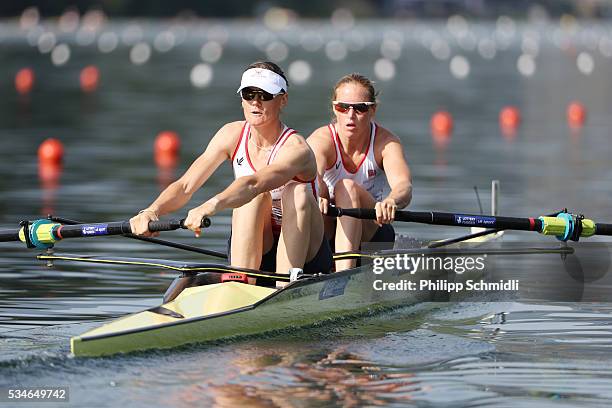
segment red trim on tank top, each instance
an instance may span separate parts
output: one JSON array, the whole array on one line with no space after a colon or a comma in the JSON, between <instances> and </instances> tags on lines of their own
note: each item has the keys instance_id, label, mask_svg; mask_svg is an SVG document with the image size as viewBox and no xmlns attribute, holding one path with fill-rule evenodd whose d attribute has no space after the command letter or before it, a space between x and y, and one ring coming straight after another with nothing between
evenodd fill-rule
<instances>
[{"instance_id":1,"label":"red trim on tank top","mask_svg":"<svg viewBox=\"0 0 612 408\"><path fill-rule=\"evenodd\" d=\"M330 132L330 136L332 143L334 147L334 151L335 157L333 161L331 166L325 169L325 171L332 169L337 161L338 157L338 153L337 148L334 137L335 132L332 128L333 124L328 124L328 128Z\"/></svg>"},{"instance_id":2,"label":"red trim on tank top","mask_svg":"<svg viewBox=\"0 0 612 408\"><path fill-rule=\"evenodd\" d=\"M256 172L256 170L252 163L250 159L248 148L248 139L250 135L250 131L249 130L249 135L245 140L245 154L248 162L253 171Z\"/></svg>"},{"instance_id":3,"label":"red trim on tank top","mask_svg":"<svg viewBox=\"0 0 612 408\"><path fill-rule=\"evenodd\" d=\"M371 143L373 149L373 153L374 163L380 170L384 172L384 169L381 162L381 165L379 165L376 159L375 146L377 136L379 128L379 126L374 122L372 122L372 126L374 127L374 139Z\"/></svg>"},{"instance_id":4,"label":"red trim on tank top","mask_svg":"<svg viewBox=\"0 0 612 408\"><path fill-rule=\"evenodd\" d=\"M272 156L274 152L274 150L278 150L276 148L278 141L280 141L288 131L292 131L294 132L290 134L296 133L297 132L293 129L287 127L282 133L279 138L275 143L275 144L270 152L270 154L268 158L268 162L266 164L267 166L270 162L269 161ZM247 160L249 164L255 173L257 171L252 163L250 159L250 156L248 150L248 137L245 143L245 150L247 158Z\"/></svg>"},{"instance_id":5,"label":"red trim on tank top","mask_svg":"<svg viewBox=\"0 0 612 408\"><path fill-rule=\"evenodd\" d=\"M372 141L371 139L372 137L372 133L370 130L370 134L369 137L366 151L361 161L354 171L351 171L347 169L344 163L344 159L342 155L343 154L340 154L341 159L343 167L348 173L352 174L356 174L359 169L365 160L369 152L369 148ZM336 134L336 139L339 144L341 148L341 152L344 151L343 147L338 134Z\"/></svg>"},{"instance_id":6,"label":"red trim on tank top","mask_svg":"<svg viewBox=\"0 0 612 408\"><path fill-rule=\"evenodd\" d=\"M248 123L248 122L245 121L245 124L244 124L240 134L240 137L232 155L231 160L232 161L233 161L238 150L243 137L244 137L244 135L245 129Z\"/></svg>"},{"instance_id":7,"label":"red trim on tank top","mask_svg":"<svg viewBox=\"0 0 612 408\"><path fill-rule=\"evenodd\" d=\"M278 152L284 144L289 138L289 137L297 132L296 130L287 127L283 133L279 138L277 142L277 143L280 142L280 144L275 144L275 145L269 156L267 164L270 164L270 159L272 159L273 160Z\"/></svg>"}]
</instances>

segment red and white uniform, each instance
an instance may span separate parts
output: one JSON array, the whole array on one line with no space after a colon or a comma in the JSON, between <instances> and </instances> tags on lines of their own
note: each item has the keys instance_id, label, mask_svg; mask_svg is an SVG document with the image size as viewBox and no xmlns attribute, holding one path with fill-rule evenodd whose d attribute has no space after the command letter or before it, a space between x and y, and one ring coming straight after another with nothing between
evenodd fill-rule
<instances>
[{"instance_id":1,"label":"red and white uniform","mask_svg":"<svg viewBox=\"0 0 612 408\"><path fill-rule=\"evenodd\" d=\"M381 201L388 194L390 190L384 171L380 168L376 162L374 152L374 148L377 131L377 125L371 121L370 139L365 156L354 172L348 171L344 165L341 153L343 149L335 125L331 124L328 125L335 148L336 158L332 166L326 169L323 176L323 180L326 184L330 194L330 198L334 200L334 193L335 185L340 181L344 179L350 179L359 185L363 186L373 197L377 201Z\"/></svg>"},{"instance_id":2,"label":"red and white uniform","mask_svg":"<svg viewBox=\"0 0 612 408\"><path fill-rule=\"evenodd\" d=\"M249 149L250 125L245 122L238 142L232 156L232 165L235 178L253 175L257 170L252 163L249 154ZM279 234L282 222L282 211L281 202L283 189L288 185L296 182L309 184L316 200L318 197L318 187L316 181L316 177L312 180L308 181L304 181L295 177L282 186L270 191L272 199L272 228L275 234ZM280 135L270 151L267 159L266 166L272 163L285 143L293 134L297 133L294 129L290 128L283 124L283 127Z\"/></svg>"}]
</instances>

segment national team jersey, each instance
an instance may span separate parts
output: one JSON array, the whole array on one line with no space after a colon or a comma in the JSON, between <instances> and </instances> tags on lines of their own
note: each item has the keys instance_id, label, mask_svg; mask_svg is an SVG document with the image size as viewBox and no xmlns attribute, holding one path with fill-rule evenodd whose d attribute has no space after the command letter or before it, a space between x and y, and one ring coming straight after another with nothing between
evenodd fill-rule
<instances>
[{"instance_id":1,"label":"national team jersey","mask_svg":"<svg viewBox=\"0 0 612 408\"><path fill-rule=\"evenodd\" d=\"M250 135L250 125L245 121L239 140L232 156L232 165L235 179L236 178L252 175L257 171L250 160L248 142ZM282 209L281 204L282 192L285 186L295 182L304 183L309 183L316 200L318 197L318 188L315 177L312 181L304 181L295 177L284 185L270 191L272 199L272 226L274 233L279 234L282 222ZM297 132L283 124L283 127L280 135L270 151L266 164L267 165L271 164L284 144L291 136Z\"/></svg>"},{"instance_id":2,"label":"national team jersey","mask_svg":"<svg viewBox=\"0 0 612 408\"><path fill-rule=\"evenodd\" d=\"M374 152L375 140L377 133L377 125L373 122L371 122L370 140L366 152L362 161L354 172L348 171L344 165L341 152L343 149L334 123L328 125L335 148L336 158L332 166L325 170L323 180L326 184L330 194L330 198L334 200L334 193L335 185L340 181L344 179L350 179L362 186L371 194L376 201L381 201L390 190L384 171L377 165Z\"/></svg>"}]
</instances>

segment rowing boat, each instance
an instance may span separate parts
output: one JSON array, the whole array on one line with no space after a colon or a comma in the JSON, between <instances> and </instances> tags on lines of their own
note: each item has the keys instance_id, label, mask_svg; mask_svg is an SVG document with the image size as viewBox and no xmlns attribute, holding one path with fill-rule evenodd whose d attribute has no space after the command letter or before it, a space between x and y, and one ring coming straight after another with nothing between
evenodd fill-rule
<instances>
[{"instance_id":1,"label":"rowing boat","mask_svg":"<svg viewBox=\"0 0 612 408\"><path fill-rule=\"evenodd\" d=\"M215 282L219 271L237 271L224 265L213 265L192 266L198 270L215 269L215 272L202 272L191 279L204 283L183 289L174 299L157 307L124 317L71 339L71 352L77 356L95 356L155 348L165 348L241 335L250 335L279 329L309 325L325 319L333 319L342 316L360 314L379 308L413 304L431 299L432 291L425 290L403 291L375 290L373 281L378 280L387 283L397 283L401 280L423 278L422 270L412 275L391 270L379 275L372 274L372 265L368 264L337 273L313 276L295 281L280 289L251 285L239 282L208 283ZM501 238L502 232L473 239L472 243L490 242Z\"/></svg>"},{"instance_id":2,"label":"rowing boat","mask_svg":"<svg viewBox=\"0 0 612 408\"><path fill-rule=\"evenodd\" d=\"M63 255L50 251L37 257L50 265L58 261L75 261L125 265L136 265L166 268L180 273L167 290L161 305L117 319L71 339L71 351L76 356L98 356L159 348L169 348L187 344L260 333L291 327L300 327L335 318L366 313L379 309L436 299L437 290L380 290L376 283L401 284L426 278L437 280L450 278L448 271L437 269L403 270L399 268L389 268L375 275L372 262L401 255L459 257L468 255L506 253L495 248L505 230L529 230L555 236L563 241L594 235L612 235L612 225L598 223L565 212L538 218L496 217L494 207L490 216L427 212L397 211L396 220L422 223L472 227L472 233L458 238L433 242L418 248L336 254L334 259L361 258L362 266L331 274L314 274L291 280L288 276L212 263L185 263L174 261ZM32 223L25 222L19 231L0 231L0 241L24 241L29 247L50 248L57 241L64 238L103 235L121 235L130 233L129 223L63 225L47 220L39 220ZM286 286L279 288L247 284L231 275L290 281ZM375 215L371 209L338 209L330 211L331 215L373 219ZM182 221L153 221L148 229L161 231L182 228ZM452 281L473 279L486 272L474 270L463 274L452 273ZM568 253L572 247L561 247L557 253ZM229 274L229 281L223 280Z\"/></svg>"},{"instance_id":3,"label":"rowing boat","mask_svg":"<svg viewBox=\"0 0 612 408\"><path fill-rule=\"evenodd\" d=\"M166 300L162 305L121 318L71 339L71 352L77 356L95 356L155 348L168 348L180 345L232 337L239 333L243 336L291 327L305 326L322 320L370 312L374 307L379 308L413 304L430 299L433 292L427 290L403 291L383 291L374 289L374 281L378 280L386 283L396 283L407 278L422 277L421 270L412 275L393 270L387 271L382 276L372 273L372 265L368 263L361 266L337 273L313 276L295 281L280 289L251 285L239 282L218 282L219 272L250 272L255 275L259 272L240 270L222 265L183 265L183 276L176 279L164 296ZM475 244L479 245L501 239L503 232L468 239L465 244L453 244L458 250L458 245ZM423 252L417 248L415 254ZM178 295L176 287L180 287Z\"/></svg>"}]
</instances>

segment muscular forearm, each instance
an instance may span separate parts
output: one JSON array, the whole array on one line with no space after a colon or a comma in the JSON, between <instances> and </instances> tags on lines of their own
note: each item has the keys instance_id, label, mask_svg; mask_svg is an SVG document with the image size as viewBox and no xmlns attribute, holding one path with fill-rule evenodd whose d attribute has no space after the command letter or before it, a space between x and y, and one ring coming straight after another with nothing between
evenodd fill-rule
<instances>
[{"instance_id":1,"label":"muscular forearm","mask_svg":"<svg viewBox=\"0 0 612 408\"><path fill-rule=\"evenodd\" d=\"M398 208L404 208L411 202L412 196L412 184L408 182L406 183L402 183L394 187L391 191L388 197L394 200Z\"/></svg>"},{"instance_id":2,"label":"muscular forearm","mask_svg":"<svg viewBox=\"0 0 612 408\"><path fill-rule=\"evenodd\" d=\"M235 180L223 191L215 196L213 199L215 202L215 210L218 211L225 209L239 207L249 202L259 194L256 178L252 176L247 176L245 177L241 177Z\"/></svg>"},{"instance_id":3,"label":"muscular forearm","mask_svg":"<svg viewBox=\"0 0 612 408\"><path fill-rule=\"evenodd\" d=\"M146 208L155 212L159 216L175 211L183 207L191 199L192 193L188 193L180 182L176 181L168 186L151 205Z\"/></svg>"}]
</instances>

